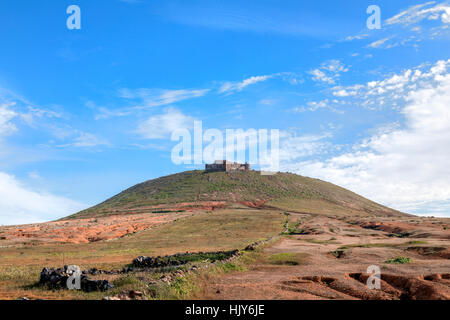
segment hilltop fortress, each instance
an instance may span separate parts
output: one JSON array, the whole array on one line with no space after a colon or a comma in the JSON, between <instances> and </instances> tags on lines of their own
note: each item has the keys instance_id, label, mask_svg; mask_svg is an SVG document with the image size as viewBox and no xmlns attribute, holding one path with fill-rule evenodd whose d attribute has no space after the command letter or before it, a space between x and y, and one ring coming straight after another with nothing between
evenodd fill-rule
<instances>
[{"instance_id":1,"label":"hilltop fortress","mask_svg":"<svg viewBox=\"0 0 450 320\"><path fill-rule=\"evenodd\" d=\"M223 172L242 171L249 171L251 170L250 165L249 163L242 164L225 160L217 160L212 164L206 164L205 166L205 170L209 172Z\"/></svg>"}]
</instances>

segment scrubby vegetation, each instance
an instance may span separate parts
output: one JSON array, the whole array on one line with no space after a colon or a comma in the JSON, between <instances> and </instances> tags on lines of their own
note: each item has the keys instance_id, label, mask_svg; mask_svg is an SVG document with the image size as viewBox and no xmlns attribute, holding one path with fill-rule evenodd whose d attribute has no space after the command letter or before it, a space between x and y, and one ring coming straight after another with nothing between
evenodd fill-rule
<instances>
[{"instance_id":1,"label":"scrubby vegetation","mask_svg":"<svg viewBox=\"0 0 450 320\"><path fill-rule=\"evenodd\" d=\"M396 257L398 258L393 258L385 261L385 263L390 264L407 264L411 262L412 260L410 258L406 257Z\"/></svg>"},{"instance_id":2,"label":"scrubby vegetation","mask_svg":"<svg viewBox=\"0 0 450 320\"><path fill-rule=\"evenodd\" d=\"M330 253L330 254L338 259L339 259L344 256L345 252L345 250L343 249L338 249L336 250L335 250L331 252Z\"/></svg>"},{"instance_id":3,"label":"scrubby vegetation","mask_svg":"<svg viewBox=\"0 0 450 320\"><path fill-rule=\"evenodd\" d=\"M300 222L297 222L293 224L287 223L286 228L286 232L285 230L284 234L289 235L298 235L303 233L303 230L300 228L299 228L301 224Z\"/></svg>"},{"instance_id":4,"label":"scrubby vegetation","mask_svg":"<svg viewBox=\"0 0 450 320\"><path fill-rule=\"evenodd\" d=\"M133 266L140 268L157 268L174 266L178 266L186 264L193 262L202 261L207 261L213 263L217 261L221 261L232 257L238 254L238 250L232 250L230 251L206 252L177 254L168 256L150 257L145 257L141 256L133 260Z\"/></svg>"}]
</instances>

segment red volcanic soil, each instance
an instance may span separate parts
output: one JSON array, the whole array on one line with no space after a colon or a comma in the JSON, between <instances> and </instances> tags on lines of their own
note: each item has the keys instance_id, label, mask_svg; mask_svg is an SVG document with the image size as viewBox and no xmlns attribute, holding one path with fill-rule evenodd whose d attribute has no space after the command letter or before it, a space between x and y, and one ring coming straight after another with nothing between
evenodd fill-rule
<instances>
[{"instance_id":1,"label":"red volcanic soil","mask_svg":"<svg viewBox=\"0 0 450 320\"><path fill-rule=\"evenodd\" d=\"M148 229L158 225L170 222L187 214L185 213L174 213L158 214L148 213L143 214L113 215L109 216L85 219L74 219L35 224L16 226L9 226L0 228L0 245L4 246L33 241L47 243L53 242L74 243L85 243L119 238L132 233Z\"/></svg>"},{"instance_id":2,"label":"red volcanic soil","mask_svg":"<svg viewBox=\"0 0 450 320\"><path fill-rule=\"evenodd\" d=\"M0 246L7 246L29 242L50 243L50 242L73 243L84 243L115 239L137 232L145 230L161 224L168 223L176 219L192 214L192 212L204 210L211 211L227 207L226 201L200 201L198 202L187 202L170 205L161 205L133 208L128 208L112 209L109 214L92 217L86 217L80 216L79 220L74 218L44 223L24 225L0 227Z\"/></svg>"},{"instance_id":3,"label":"red volcanic soil","mask_svg":"<svg viewBox=\"0 0 450 320\"><path fill-rule=\"evenodd\" d=\"M246 201L240 202L244 205L251 208L260 208L264 206L267 201L263 200L257 200L255 201Z\"/></svg>"},{"instance_id":4,"label":"red volcanic soil","mask_svg":"<svg viewBox=\"0 0 450 320\"><path fill-rule=\"evenodd\" d=\"M383 231L392 235L402 236L406 237L429 238L439 238L450 239L450 232L442 233L442 228L438 225L422 220L420 224L400 221L387 222L383 221L366 221L359 224L362 228Z\"/></svg>"},{"instance_id":5,"label":"red volcanic soil","mask_svg":"<svg viewBox=\"0 0 450 320\"><path fill-rule=\"evenodd\" d=\"M128 207L112 208L104 214L111 215L125 215L130 214L151 213L155 213L178 212L182 211L191 212L199 210L207 210L212 211L218 209L226 208L228 204L224 201L199 201L195 202L183 202L172 204L164 204L148 206L132 207ZM84 218L84 212L77 215L80 218ZM90 216L94 215L91 212L89 215Z\"/></svg>"},{"instance_id":6,"label":"red volcanic soil","mask_svg":"<svg viewBox=\"0 0 450 320\"><path fill-rule=\"evenodd\" d=\"M223 201L200 201L196 202L186 202L178 203L176 206L176 210L194 211L197 210L208 210L210 211L227 207L227 202Z\"/></svg>"},{"instance_id":7,"label":"red volcanic soil","mask_svg":"<svg viewBox=\"0 0 450 320\"><path fill-rule=\"evenodd\" d=\"M33 242L36 243L49 243L53 242L66 243L86 243L119 238L130 234L148 229L161 224L168 223L176 219L189 215L197 211L211 211L227 207L227 202L223 201L199 201L197 202L186 202L168 205L166 204L151 206L132 208L118 208L112 209L108 214L85 217L81 214L78 219L72 217L69 219L50 222L15 226L0 227L0 246L8 246Z\"/></svg>"}]
</instances>

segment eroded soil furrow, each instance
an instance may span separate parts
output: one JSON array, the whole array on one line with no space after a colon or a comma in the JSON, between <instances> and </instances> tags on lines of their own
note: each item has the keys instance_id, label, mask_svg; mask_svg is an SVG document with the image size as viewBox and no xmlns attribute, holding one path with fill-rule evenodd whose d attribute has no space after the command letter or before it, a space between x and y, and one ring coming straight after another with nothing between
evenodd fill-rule
<instances>
[{"instance_id":1,"label":"eroded soil furrow","mask_svg":"<svg viewBox=\"0 0 450 320\"><path fill-rule=\"evenodd\" d=\"M360 218L356 217L348 218L311 215L289 211L289 234L285 234L281 240L259 252L262 258L250 266L246 272L222 276L212 279L202 297L214 299L231 299L235 298L254 299L265 299L262 293L290 299L326 299L401 300L450 300L450 278L448 273L450 269L449 252L449 230L445 227L447 222L417 218ZM287 259L285 265L271 266L270 257L283 255L287 257L300 254L307 258L297 264L292 264ZM367 284L370 276L367 272L369 266L379 267L380 273L380 289L371 289ZM239 295L232 289L239 283ZM254 286L259 286L261 291L253 290ZM212 293L219 290L220 294Z\"/></svg>"}]
</instances>

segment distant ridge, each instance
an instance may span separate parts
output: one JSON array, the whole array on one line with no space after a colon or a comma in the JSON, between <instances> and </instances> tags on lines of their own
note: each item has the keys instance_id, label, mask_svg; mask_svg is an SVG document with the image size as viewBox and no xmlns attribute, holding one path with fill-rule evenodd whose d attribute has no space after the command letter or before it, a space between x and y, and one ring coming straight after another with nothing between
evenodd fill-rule
<instances>
[{"instance_id":1,"label":"distant ridge","mask_svg":"<svg viewBox=\"0 0 450 320\"><path fill-rule=\"evenodd\" d=\"M179 204L192 204L206 202L220 202L228 207L237 204L258 207L263 205L286 210L329 215L366 215L389 216L401 216L405 214L374 202L336 185L323 181L289 173L279 173L267 176L262 175L255 171L229 172L209 172L198 170L183 172L147 181L136 185L97 205L73 215L69 218L84 218L102 215L129 213L152 212L151 208L158 208L163 211L166 206L170 211Z\"/></svg>"}]
</instances>

